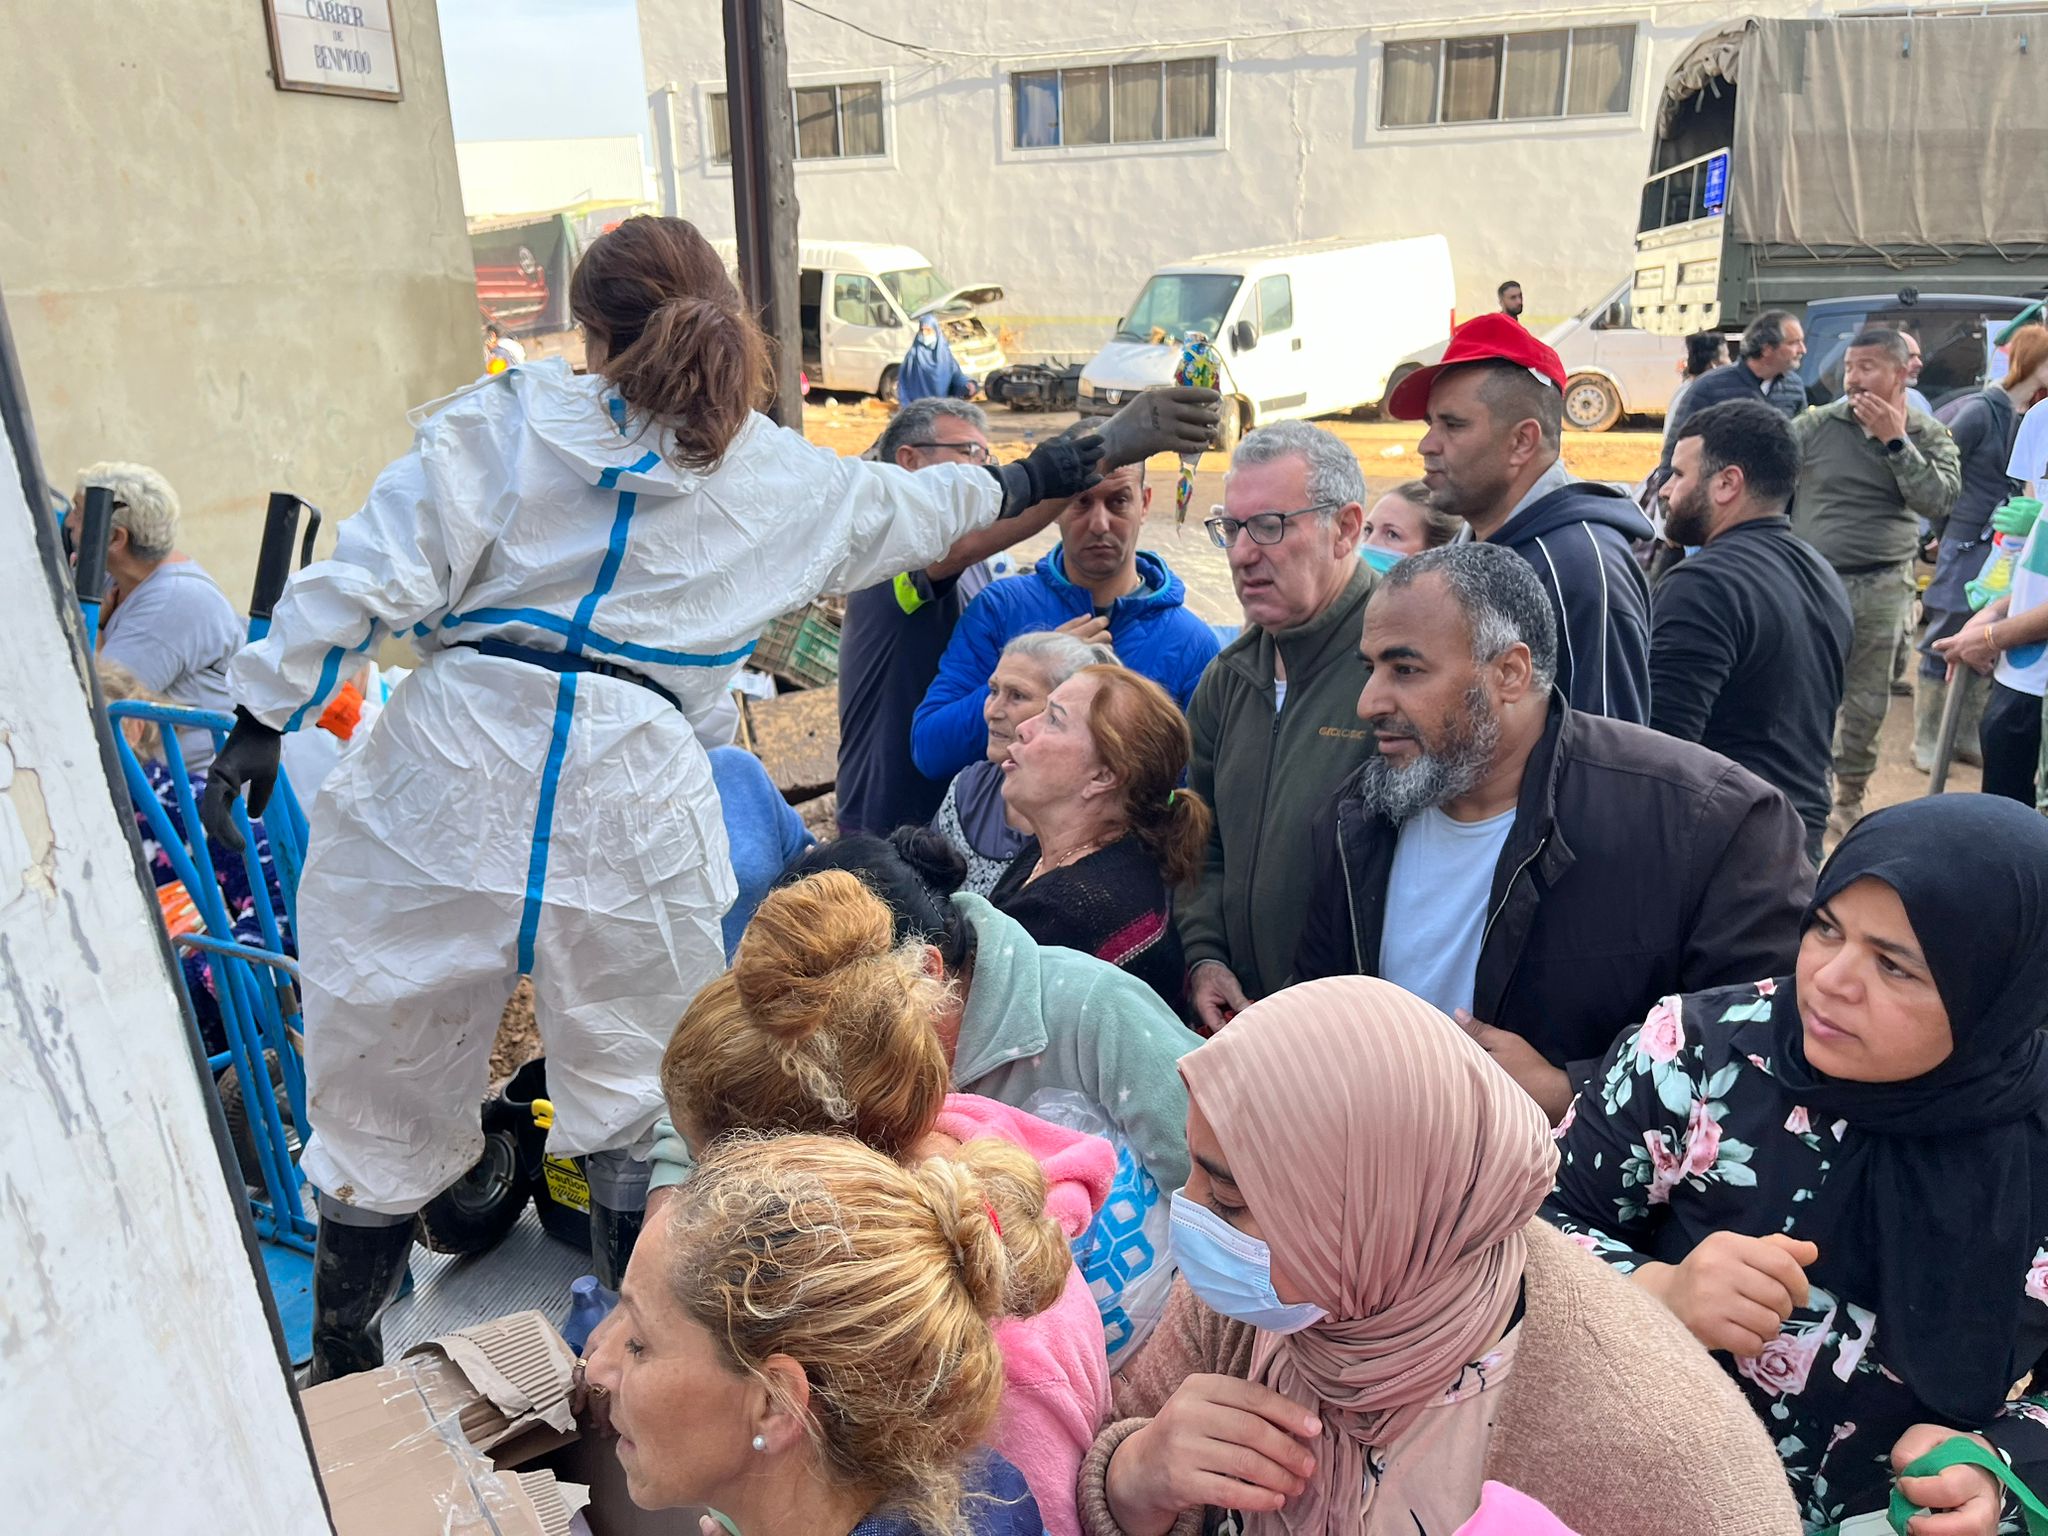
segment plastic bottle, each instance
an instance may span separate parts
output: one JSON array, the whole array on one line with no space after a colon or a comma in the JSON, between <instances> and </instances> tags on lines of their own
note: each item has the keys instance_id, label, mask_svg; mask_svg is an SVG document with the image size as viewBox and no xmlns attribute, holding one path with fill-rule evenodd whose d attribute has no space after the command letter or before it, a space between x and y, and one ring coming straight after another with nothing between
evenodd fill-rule
<instances>
[{"instance_id":1,"label":"plastic bottle","mask_svg":"<svg viewBox=\"0 0 2048 1536\"><path fill-rule=\"evenodd\" d=\"M1990 525L1994 532L1992 547L1977 578L1965 584L1965 592L1972 610L1980 610L2010 591L2013 572L2030 533L2042 510L2042 503L2035 498L2011 497L1992 514Z\"/></svg>"},{"instance_id":2,"label":"plastic bottle","mask_svg":"<svg viewBox=\"0 0 2048 1536\"><path fill-rule=\"evenodd\" d=\"M571 1283L571 1307L560 1331L564 1339L574 1353L581 1357L591 1334L617 1303L617 1295L601 1286L595 1275L586 1275Z\"/></svg>"}]
</instances>

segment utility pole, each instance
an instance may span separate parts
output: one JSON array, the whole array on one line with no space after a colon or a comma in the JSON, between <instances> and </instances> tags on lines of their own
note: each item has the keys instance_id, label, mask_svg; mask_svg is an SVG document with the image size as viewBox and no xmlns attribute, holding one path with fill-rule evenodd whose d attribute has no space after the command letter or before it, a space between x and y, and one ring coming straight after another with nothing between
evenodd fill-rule
<instances>
[{"instance_id":1,"label":"utility pole","mask_svg":"<svg viewBox=\"0 0 2048 1536\"><path fill-rule=\"evenodd\" d=\"M802 359L799 302L798 208L793 178L796 144L782 0L722 0L726 59L726 84L740 282L747 300L754 306L773 347L774 395L767 412L782 425L800 429L803 409L798 377Z\"/></svg>"}]
</instances>

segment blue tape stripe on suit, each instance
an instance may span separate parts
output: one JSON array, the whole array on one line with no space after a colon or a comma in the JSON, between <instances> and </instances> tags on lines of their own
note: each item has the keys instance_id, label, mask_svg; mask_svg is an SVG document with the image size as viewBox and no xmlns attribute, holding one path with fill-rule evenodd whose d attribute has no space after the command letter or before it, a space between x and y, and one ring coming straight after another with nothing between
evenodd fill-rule
<instances>
[{"instance_id":1,"label":"blue tape stripe on suit","mask_svg":"<svg viewBox=\"0 0 2048 1536\"><path fill-rule=\"evenodd\" d=\"M569 672L559 675L555 717L541 782L518 945L518 967L521 975L532 973L536 935L544 898L556 797L574 715L577 673ZM566 654L581 655L588 628L601 601L614 584L622 564L637 498L633 492L621 492L603 563L591 590L579 604L567 635ZM606 474L616 479L615 470Z\"/></svg>"},{"instance_id":2,"label":"blue tape stripe on suit","mask_svg":"<svg viewBox=\"0 0 2048 1536\"><path fill-rule=\"evenodd\" d=\"M574 713L578 673L560 673L553 727L544 767L529 860L527 888L518 935L517 965L520 975L530 975L534 962L534 948L546 879L556 795Z\"/></svg>"},{"instance_id":3,"label":"blue tape stripe on suit","mask_svg":"<svg viewBox=\"0 0 2048 1536\"><path fill-rule=\"evenodd\" d=\"M362 643L352 648L331 647L324 659L313 696L293 713L283 728L286 733L298 730L309 712L324 707L327 697L336 684L342 662L348 655L365 653L377 636L378 622L372 619L369 631Z\"/></svg>"}]
</instances>

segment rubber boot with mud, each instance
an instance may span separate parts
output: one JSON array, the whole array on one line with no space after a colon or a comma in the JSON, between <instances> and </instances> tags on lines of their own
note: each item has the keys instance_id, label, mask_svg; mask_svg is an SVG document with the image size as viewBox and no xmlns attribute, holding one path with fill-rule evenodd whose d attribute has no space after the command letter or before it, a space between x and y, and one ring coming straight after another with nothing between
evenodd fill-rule
<instances>
[{"instance_id":1,"label":"rubber boot with mud","mask_svg":"<svg viewBox=\"0 0 2048 1536\"><path fill-rule=\"evenodd\" d=\"M360 1225L329 1214L324 1201L316 1242L312 1355L304 1383L310 1385L382 1366L381 1318L404 1282L413 1241L414 1218L407 1216L390 1224ZM360 1219L370 1214L351 1210L345 1213Z\"/></svg>"},{"instance_id":2,"label":"rubber boot with mud","mask_svg":"<svg viewBox=\"0 0 2048 1536\"><path fill-rule=\"evenodd\" d=\"M590 1193L590 1239L594 1273L605 1288L616 1293L644 1221L651 1167L647 1161L636 1159L625 1149L614 1149L588 1154L583 1162Z\"/></svg>"},{"instance_id":3,"label":"rubber boot with mud","mask_svg":"<svg viewBox=\"0 0 2048 1536\"><path fill-rule=\"evenodd\" d=\"M1931 773L1938 744L1948 685L1940 678L1931 678L1916 669L1913 679L1914 718L1912 758L1916 770L1922 773ZM1963 686L1960 680L1953 686Z\"/></svg>"},{"instance_id":4,"label":"rubber boot with mud","mask_svg":"<svg viewBox=\"0 0 2048 1536\"><path fill-rule=\"evenodd\" d=\"M1828 833L1838 839L1845 836L1864 815L1863 807L1867 780L1839 777L1835 780L1833 805L1827 828Z\"/></svg>"},{"instance_id":5,"label":"rubber boot with mud","mask_svg":"<svg viewBox=\"0 0 2048 1536\"><path fill-rule=\"evenodd\" d=\"M607 1290L617 1293L644 1222L645 1210L621 1211L605 1206L593 1196L590 1211L592 1272Z\"/></svg>"}]
</instances>

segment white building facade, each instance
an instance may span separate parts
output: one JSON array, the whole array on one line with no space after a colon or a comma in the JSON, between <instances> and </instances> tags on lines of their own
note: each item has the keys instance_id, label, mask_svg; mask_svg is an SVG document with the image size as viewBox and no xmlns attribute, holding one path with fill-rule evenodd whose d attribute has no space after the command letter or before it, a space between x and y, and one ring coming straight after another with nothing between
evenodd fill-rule
<instances>
[{"instance_id":1,"label":"white building facade","mask_svg":"<svg viewBox=\"0 0 2048 1536\"><path fill-rule=\"evenodd\" d=\"M1027 7L943 7L912 0L821 0L785 9L800 144L796 180L805 239L888 241L916 246L952 282L996 280L1008 296L992 313L1011 355L1085 358L1101 343L1154 266L1198 254L1337 237L1384 239L1443 232L1453 249L1461 317L1492 308L1500 281L1520 281L1532 325L1573 314L1626 278L1664 72L1698 35L1743 14L1828 15L1849 8L1835 3L1473 5L1444 0L1297 0L1284 10L1236 0L1188 0L1152 11L1044 0ZM717 0L639 0L659 199L716 238L734 231Z\"/></svg>"}]
</instances>

